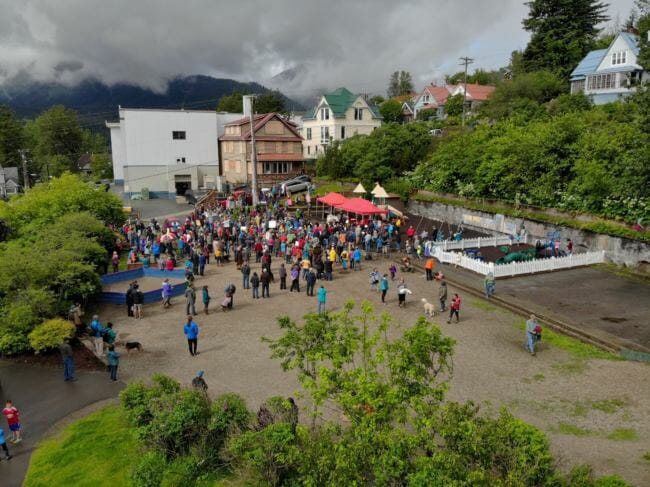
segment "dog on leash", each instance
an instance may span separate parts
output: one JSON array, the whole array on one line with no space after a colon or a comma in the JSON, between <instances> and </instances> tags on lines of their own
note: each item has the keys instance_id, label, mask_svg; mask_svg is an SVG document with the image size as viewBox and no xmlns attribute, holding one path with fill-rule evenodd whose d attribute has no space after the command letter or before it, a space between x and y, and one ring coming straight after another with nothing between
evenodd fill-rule
<instances>
[{"instance_id":1,"label":"dog on leash","mask_svg":"<svg viewBox=\"0 0 650 487\"><path fill-rule=\"evenodd\" d=\"M136 341L131 341L133 342L127 342L125 343L125 347L129 355L131 351L136 350L140 352L143 350L141 343Z\"/></svg>"},{"instance_id":2,"label":"dog on leash","mask_svg":"<svg viewBox=\"0 0 650 487\"><path fill-rule=\"evenodd\" d=\"M424 314L429 317L433 317L435 314L435 308L434 304L430 303L424 298L422 298L421 301L423 304L424 310Z\"/></svg>"}]
</instances>

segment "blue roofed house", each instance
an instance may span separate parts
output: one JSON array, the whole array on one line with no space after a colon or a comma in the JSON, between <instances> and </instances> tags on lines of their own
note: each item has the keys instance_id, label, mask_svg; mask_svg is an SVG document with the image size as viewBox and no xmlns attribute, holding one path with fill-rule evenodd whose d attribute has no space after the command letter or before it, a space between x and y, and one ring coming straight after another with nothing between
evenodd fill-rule
<instances>
[{"instance_id":1,"label":"blue roofed house","mask_svg":"<svg viewBox=\"0 0 650 487\"><path fill-rule=\"evenodd\" d=\"M642 67L636 63L639 52L638 38L633 34L625 32L620 32L607 49L596 50L589 52L586 56L571 73L571 94L582 92L593 100L594 104L603 104L616 101L630 94L638 84L650 78L650 74L644 71Z\"/></svg>"}]
</instances>

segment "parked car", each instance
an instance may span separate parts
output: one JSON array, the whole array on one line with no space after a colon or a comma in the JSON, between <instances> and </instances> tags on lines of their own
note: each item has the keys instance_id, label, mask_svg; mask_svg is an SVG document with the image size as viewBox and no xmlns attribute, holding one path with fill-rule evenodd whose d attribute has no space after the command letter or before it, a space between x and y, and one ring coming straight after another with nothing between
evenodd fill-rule
<instances>
[{"instance_id":1,"label":"parked car","mask_svg":"<svg viewBox=\"0 0 650 487\"><path fill-rule=\"evenodd\" d=\"M439 128L434 128L429 131L429 134L432 136L442 136L443 134L443 130Z\"/></svg>"},{"instance_id":2,"label":"parked car","mask_svg":"<svg viewBox=\"0 0 650 487\"><path fill-rule=\"evenodd\" d=\"M303 191L310 187L311 178L307 175L303 174L287 180L280 184L281 194L285 194L289 191L290 192L296 192Z\"/></svg>"},{"instance_id":3,"label":"parked car","mask_svg":"<svg viewBox=\"0 0 650 487\"><path fill-rule=\"evenodd\" d=\"M197 203L197 201L207 194L210 190L204 189L206 190L194 190L190 189L185 192L185 198L188 204L192 204L193 205Z\"/></svg>"}]
</instances>

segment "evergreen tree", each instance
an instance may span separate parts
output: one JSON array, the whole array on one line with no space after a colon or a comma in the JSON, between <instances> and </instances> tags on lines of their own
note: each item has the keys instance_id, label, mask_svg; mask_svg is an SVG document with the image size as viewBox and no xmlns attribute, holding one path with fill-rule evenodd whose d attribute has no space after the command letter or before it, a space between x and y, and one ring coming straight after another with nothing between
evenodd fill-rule
<instances>
[{"instance_id":1,"label":"evergreen tree","mask_svg":"<svg viewBox=\"0 0 650 487\"><path fill-rule=\"evenodd\" d=\"M605 14L607 4L594 0L533 0L527 3L529 10L529 15L523 22L524 29L532 33L531 39L523 53L524 68L529 72L545 69L555 72L563 78L568 79L569 74L593 46L599 31L597 27L600 23L607 21L609 17Z\"/></svg>"},{"instance_id":2,"label":"evergreen tree","mask_svg":"<svg viewBox=\"0 0 650 487\"><path fill-rule=\"evenodd\" d=\"M7 167L21 167L21 158L19 150L21 149L23 144L22 127L15 114L9 107L2 105L0 108L0 165Z\"/></svg>"},{"instance_id":3,"label":"evergreen tree","mask_svg":"<svg viewBox=\"0 0 650 487\"><path fill-rule=\"evenodd\" d=\"M387 92L389 98L409 94L413 92L413 85L412 78L410 72L406 71L394 71L391 75Z\"/></svg>"}]
</instances>

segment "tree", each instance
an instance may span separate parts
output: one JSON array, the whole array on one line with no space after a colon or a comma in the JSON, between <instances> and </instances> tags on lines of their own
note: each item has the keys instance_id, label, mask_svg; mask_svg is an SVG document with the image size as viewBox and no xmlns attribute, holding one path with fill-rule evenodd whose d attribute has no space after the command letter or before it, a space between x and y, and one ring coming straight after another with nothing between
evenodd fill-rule
<instances>
[{"instance_id":1,"label":"tree","mask_svg":"<svg viewBox=\"0 0 650 487\"><path fill-rule=\"evenodd\" d=\"M111 158L108 154L100 153L93 153L91 156L90 165L92 173L96 178L105 179L113 179L113 167Z\"/></svg>"},{"instance_id":2,"label":"tree","mask_svg":"<svg viewBox=\"0 0 650 487\"><path fill-rule=\"evenodd\" d=\"M445 111L447 115L452 116L460 116L463 112L464 98L463 94L458 94L447 98L445 105Z\"/></svg>"},{"instance_id":3,"label":"tree","mask_svg":"<svg viewBox=\"0 0 650 487\"><path fill-rule=\"evenodd\" d=\"M402 110L402 105L398 101L390 99L382 103L379 108L381 114L383 118L384 123L391 123L389 122L401 123L403 115Z\"/></svg>"},{"instance_id":4,"label":"tree","mask_svg":"<svg viewBox=\"0 0 650 487\"><path fill-rule=\"evenodd\" d=\"M257 96L254 102L254 107L255 113L261 114L268 113L281 113L285 112L285 101L279 91L270 91L257 95Z\"/></svg>"},{"instance_id":5,"label":"tree","mask_svg":"<svg viewBox=\"0 0 650 487\"><path fill-rule=\"evenodd\" d=\"M413 85L412 78L410 72L406 71L394 71L391 75L387 92L389 98L409 94L413 92Z\"/></svg>"},{"instance_id":6,"label":"tree","mask_svg":"<svg viewBox=\"0 0 650 487\"><path fill-rule=\"evenodd\" d=\"M217 111L221 112L236 113L243 113L243 94L236 91L229 95L223 95L220 99L217 106Z\"/></svg>"},{"instance_id":7,"label":"tree","mask_svg":"<svg viewBox=\"0 0 650 487\"><path fill-rule=\"evenodd\" d=\"M0 166L7 167L22 167L21 157L19 152L23 147L23 142L22 125L16 117L14 112L8 106L0 105Z\"/></svg>"},{"instance_id":8,"label":"tree","mask_svg":"<svg viewBox=\"0 0 650 487\"><path fill-rule=\"evenodd\" d=\"M27 130L35 163L41 174L48 176L58 176L66 170L74 170L76 161L82 153L83 134L79 125L76 112L61 105L57 105L40 114L35 121L28 124Z\"/></svg>"},{"instance_id":9,"label":"tree","mask_svg":"<svg viewBox=\"0 0 650 487\"><path fill-rule=\"evenodd\" d=\"M467 82L482 85L493 85L504 78L505 69L503 68L499 70L486 71L482 69L478 69L467 76ZM465 75L464 71L460 71L452 75L445 76L445 83L454 85L463 83Z\"/></svg>"},{"instance_id":10,"label":"tree","mask_svg":"<svg viewBox=\"0 0 650 487\"><path fill-rule=\"evenodd\" d=\"M592 47L599 31L597 27L600 23L607 21L609 17L605 14L608 5L596 0L533 0L527 3L529 10L528 17L523 20L524 29L531 33L531 39L524 51L523 56L524 67L528 71L547 70L557 73L562 79L567 80L570 73Z\"/></svg>"},{"instance_id":11,"label":"tree","mask_svg":"<svg viewBox=\"0 0 650 487\"><path fill-rule=\"evenodd\" d=\"M647 71L650 71L650 40L647 39L650 31L650 2L645 2L644 13L639 19L637 23L637 29L639 37L639 45L640 51L636 61Z\"/></svg>"},{"instance_id":12,"label":"tree","mask_svg":"<svg viewBox=\"0 0 650 487\"><path fill-rule=\"evenodd\" d=\"M379 95L376 95L370 98L370 103L373 105L379 105L385 101L385 99L383 96Z\"/></svg>"}]
</instances>

